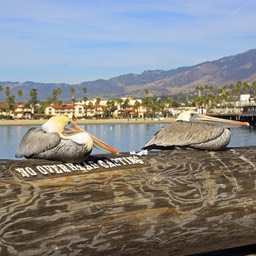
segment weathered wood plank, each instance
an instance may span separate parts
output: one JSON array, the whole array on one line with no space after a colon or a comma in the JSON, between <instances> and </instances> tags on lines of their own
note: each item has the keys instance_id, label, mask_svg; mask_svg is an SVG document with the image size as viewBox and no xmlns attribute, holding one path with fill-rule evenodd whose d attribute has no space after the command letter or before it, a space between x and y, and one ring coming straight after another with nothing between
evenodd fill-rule
<instances>
[{"instance_id":1,"label":"weathered wood plank","mask_svg":"<svg viewBox=\"0 0 256 256\"><path fill-rule=\"evenodd\" d=\"M163 255L186 255L256 243L256 147L231 149L221 152L188 151L184 150L153 152L148 156L134 157L124 153L117 157L110 155L91 157L88 162L81 165L72 165L55 162L30 160L18 161L0 160L0 255Z\"/></svg>"}]
</instances>

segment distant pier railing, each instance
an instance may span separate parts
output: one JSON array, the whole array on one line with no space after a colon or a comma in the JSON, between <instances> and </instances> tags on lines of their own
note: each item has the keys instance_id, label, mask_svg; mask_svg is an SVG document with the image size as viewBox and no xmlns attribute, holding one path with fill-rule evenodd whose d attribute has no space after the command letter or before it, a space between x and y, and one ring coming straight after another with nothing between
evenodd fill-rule
<instances>
[{"instance_id":1,"label":"distant pier railing","mask_svg":"<svg viewBox=\"0 0 256 256\"><path fill-rule=\"evenodd\" d=\"M207 115L215 117L227 119L234 120L238 120L250 123L250 126L256 127L256 106L254 105L250 105L246 106L243 106L241 109L236 112L229 112L221 113L215 112L207 113Z\"/></svg>"}]
</instances>

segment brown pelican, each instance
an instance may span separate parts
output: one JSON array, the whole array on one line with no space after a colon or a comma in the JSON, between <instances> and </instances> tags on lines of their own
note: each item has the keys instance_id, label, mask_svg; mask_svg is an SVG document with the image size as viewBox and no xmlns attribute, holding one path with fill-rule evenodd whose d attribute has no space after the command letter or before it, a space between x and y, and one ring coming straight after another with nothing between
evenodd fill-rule
<instances>
[{"instance_id":1,"label":"brown pelican","mask_svg":"<svg viewBox=\"0 0 256 256\"><path fill-rule=\"evenodd\" d=\"M229 128L240 126L249 126L250 123L216 118L204 115L200 115L196 112L192 111L185 111L178 116L175 122L172 123L158 131L150 141L146 143L143 149L172 149L176 147L183 147L204 150L223 150L227 146L229 142L231 137L231 133Z\"/></svg>"},{"instance_id":2,"label":"brown pelican","mask_svg":"<svg viewBox=\"0 0 256 256\"><path fill-rule=\"evenodd\" d=\"M82 162L89 156L93 148L93 146L103 151L109 151L118 155L118 151L103 142L82 129L66 116L53 116L46 123L42 125L42 128L34 128L29 129L22 139L18 150L15 156L19 158L22 157L40 159L55 160L65 162Z\"/></svg>"}]
</instances>

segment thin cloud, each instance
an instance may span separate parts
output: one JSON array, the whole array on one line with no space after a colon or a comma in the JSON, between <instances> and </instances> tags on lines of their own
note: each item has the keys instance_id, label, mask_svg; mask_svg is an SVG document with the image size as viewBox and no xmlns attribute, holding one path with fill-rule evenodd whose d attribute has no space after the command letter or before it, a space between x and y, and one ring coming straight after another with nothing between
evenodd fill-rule
<instances>
[{"instance_id":1,"label":"thin cloud","mask_svg":"<svg viewBox=\"0 0 256 256\"><path fill-rule=\"evenodd\" d=\"M208 0L204 1L192 0L178 1L174 0L162 0L156 1L138 0L134 1L104 0L87 1L77 0L72 1L64 0L10 0L0 2L0 38L1 42L0 55L0 80L21 81L31 80L45 82L58 82L77 83L102 78L108 78L127 73L140 73L146 70L162 69L166 70L179 67L197 64L204 61L211 60L234 54L255 48L255 32L254 19L255 1L233 0Z\"/></svg>"}]
</instances>

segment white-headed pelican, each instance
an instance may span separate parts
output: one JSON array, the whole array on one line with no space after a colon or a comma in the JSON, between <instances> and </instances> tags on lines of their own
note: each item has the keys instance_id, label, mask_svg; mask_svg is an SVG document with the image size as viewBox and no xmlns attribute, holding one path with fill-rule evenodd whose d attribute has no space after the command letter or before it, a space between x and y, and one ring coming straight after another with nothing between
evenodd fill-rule
<instances>
[{"instance_id":1,"label":"white-headed pelican","mask_svg":"<svg viewBox=\"0 0 256 256\"><path fill-rule=\"evenodd\" d=\"M201 115L194 111L185 111L180 114L177 118L175 122L171 123L167 126L158 131L150 141L146 143L143 149L171 149L177 147L183 147L204 150L223 150L227 146L230 141L231 133L229 128L241 126L249 126L249 123L218 118L216 118L204 115Z\"/></svg>"},{"instance_id":2,"label":"white-headed pelican","mask_svg":"<svg viewBox=\"0 0 256 256\"><path fill-rule=\"evenodd\" d=\"M29 129L22 139L20 146L15 156L19 158L21 157L39 159L55 160L65 162L72 162L76 163L84 161L90 154L93 148L93 146L103 151L107 151L118 154L118 151L103 142L82 129L66 116L60 116L51 117L41 128L34 128Z\"/></svg>"}]
</instances>

